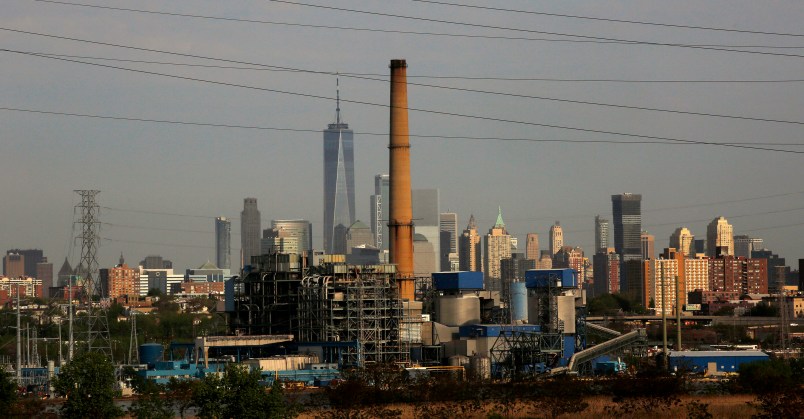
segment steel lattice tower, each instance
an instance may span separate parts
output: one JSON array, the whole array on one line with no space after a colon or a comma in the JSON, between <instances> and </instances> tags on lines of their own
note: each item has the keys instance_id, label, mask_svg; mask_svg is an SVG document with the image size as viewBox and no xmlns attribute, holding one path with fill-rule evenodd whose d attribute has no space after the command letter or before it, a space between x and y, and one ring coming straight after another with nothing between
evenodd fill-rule
<instances>
[{"instance_id":1,"label":"steel lattice tower","mask_svg":"<svg viewBox=\"0 0 804 419\"><path fill-rule=\"evenodd\" d=\"M77 270L83 283L84 292L87 302L87 350L103 353L112 361L112 354L107 315L108 299L103 297L101 284L98 280L98 270L97 251L100 240L99 230L100 226L100 208L95 199L100 190L75 190L81 197L81 202L76 206L76 210L81 209L81 217L78 223L81 227L81 231L77 239L81 240L81 257ZM100 297L96 305L92 299L96 294Z\"/></svg>"}]
</instances>

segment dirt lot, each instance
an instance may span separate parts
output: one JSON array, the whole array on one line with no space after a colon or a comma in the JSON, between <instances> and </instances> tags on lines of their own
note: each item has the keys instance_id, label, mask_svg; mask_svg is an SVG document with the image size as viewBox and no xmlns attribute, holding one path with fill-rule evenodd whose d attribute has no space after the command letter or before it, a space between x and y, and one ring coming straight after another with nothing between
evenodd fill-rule
<instances>
[{"instance_id":1,"label":"dirt lot","mask_svg":"<svg viewBox=\"0 0 804 419\"><path fill-rule=\"evenodd\" d=\"M679 397L682 403L667 410L659 410L649 413L615 414L606 411L606 406L615 406L610 397L593 397L585 400L589 405L585 410L579 413L561 415L560 417L578 419L597 419L610 417L627 418L649 418L653 419L672 418L683 418L688 417L690 402L696 402L707 405L706 410L715 418L732 418L736 419L749 418L758 412L747 403L753 401L754 397L750 395L704 396L690 396L684 395ZM532 411L530 406L519 404L510 404L506 406L496 406L492 404L486 404L482 408L471 413L465 411L459 412L459 406L432 406L427 411L417 410L413 405L394 405L371 409L353 410L349 412L314 411L306 412L298 417L306 419L336 417L381 417L396 410L400 411L401 416L392 415L386 417L398 417L409 418L426 417L477 418L497 417L512 418L526 418L549 417L549 413L542 411ZM494 412L501 416L493 416Z\"/></svg>"}]
</instances>

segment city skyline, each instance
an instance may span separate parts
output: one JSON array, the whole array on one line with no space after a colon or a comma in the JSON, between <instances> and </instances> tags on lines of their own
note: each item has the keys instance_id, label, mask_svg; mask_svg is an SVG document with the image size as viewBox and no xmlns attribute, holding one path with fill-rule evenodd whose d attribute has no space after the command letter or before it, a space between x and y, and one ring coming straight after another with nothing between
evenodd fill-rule
<instances>
[{"instance_id":1,"label":"city skyline","mask_svg":"<svg viewBox=\"0 0 804 419\"><path fill-rule=\"evenodd\" d=\"M53 263L77 262L71 232L76 188L102 189L100 264L111 267L121 251L134 260L158 253L181 267L195 267L214 259L213 217L224 214L236 224L244 197L258 198L264 219L311 219L317 248L323 241L321 127L331 120L336 101L333 83L340 77L344 117L355 127L355 218L367 221L374 174L387 172L387 107L362 104L387 104L388 59L408 58L411 108L469 115L475 118L410 111L412 188L439 188L442 207L457 213L462 227L471 213L483 232L493 224L498 204L506 208L506 228L522 243L527 232L540 233L545 243L550 223L560 219L566 243L594 253L593 215L611 219L609 196L626 190L644 195L642 228L658 238L657 251L677 227L686 226L698 239L705 237L707 223L720 214L733 223L734 234L763 238L764 246L792 261L803 256L799 154L707 145L619 144L605 141L664 141L610 134L614 132L695 141L753 143L752 147L799 150L800 129L796 124L662 112L533 99L539 97L789 121L799 121L804 102L800 82L702 83L708 80L796 80L804 69L799 61L789 57L661 46L447 37L247 24L134 13L11 0L0 19L4 28L320 72L260 71L124 62L84 58L72 60L256 87L247 89L7 52L0 55L7 75L0 83L8 108L90 115L273 128L247 129L130 121L0 110L1 166L19 180L4 186L4 222L0 228L4 248L42 248ZM392 12L524 29L536 26L555 32L671 43L792 45L783 37L653 27L511 14L432 5L395 4ZM642 4L626 9L616 2L528 5L527 9L634 20L797 32L801 14L791 7L715 2ZM388 28L394 30L460 32L460 28L412 20L384 19L293 5L231 5L218 2L162 5L170 11L327 25L337 15L344 26ZM9 50L93 57L207 65L215 62L4 31ZM538 37L534 34L463 27L471 35ZM339 6L359 10L374 7L361 1L338 1ZM488 79L435 79L422 76L463 76ZM546 127L538 124L596 130L591 132ZM447 86L501 94L451 90ZM278 90L314 96L280 94ZM217 61L221 66L247 66Z\"/></svg>"}]
</instances>

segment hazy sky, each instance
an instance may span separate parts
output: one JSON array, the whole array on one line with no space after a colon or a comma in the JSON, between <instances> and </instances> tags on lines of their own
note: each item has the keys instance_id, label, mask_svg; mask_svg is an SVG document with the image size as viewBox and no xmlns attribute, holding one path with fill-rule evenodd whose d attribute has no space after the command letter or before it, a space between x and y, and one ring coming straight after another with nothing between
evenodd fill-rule
<instances>
[{"instance_id":1,"label":"hazy sky","mask_svg":"<svg viewBox=\"0 0 804 419\"><path fill-rule=\"evenodd\" d=\"M443 0L535 12L727 29L722 31L582 19L409 1L309 0L310 4L353 10L338 10L263 0L200 1L80 0L89 4L230 19L206 19L84 7L31 0L3 0L0 28L241 62L218 61L0 30L0 160L2 170L0 248L42 248L57 269L67 254L74 264L81 249L72 245L75 189L99 189L103 215L100 266L112 266L122 251L129 264L158 253L183 270L214 259L214 216L239 217L245 196L257 197L264 226L278 218L305 218L313 221L315 247L322 246L322 130L335 119L335 72L340 73L342 116L355 132L355 160L358 218L367 221L374 174L387 172L387 134L388 126L388 60L401 57L408 61L410 127L411 137L413 188L440 188L442 210L457 212L461 229L473 212L482 232L493 226L500 205L510 233L524 240L525 233L537 232L545 249L548 227L557 219L564 226L566 243L592 251L594 214L611 217L611 195L629 191L643 195L643 228L657 237L657 250L665 247L674 228L686 225L700 239L712 217L726 215L737 233L757 236L792 264L804 255L804 130L804 4L800 1L509 1ZM90 115L286 129L272 130L166 124L18 112L7 108ZM554 79L727 81L794 80L774 83L631 83ZM537 97L740 117L727 118L543 100ZM752 143L751 147L791 150L797 153L694 144L667 144L667 139L723 143ZM239 220L232 223L233 261L239 253ZM18 52L93 57L53 59ZM140 73L86 64L92 63L176 76ZM208 67L103 60L99 58L199 65ZM574 141L661 142L665 144L628 144ZM703 49L655 44L712 45ZM559 140L568 142L514 141L510 139ZM739 48L764 54L722 51Z\"/></svg>"}]
</instances>

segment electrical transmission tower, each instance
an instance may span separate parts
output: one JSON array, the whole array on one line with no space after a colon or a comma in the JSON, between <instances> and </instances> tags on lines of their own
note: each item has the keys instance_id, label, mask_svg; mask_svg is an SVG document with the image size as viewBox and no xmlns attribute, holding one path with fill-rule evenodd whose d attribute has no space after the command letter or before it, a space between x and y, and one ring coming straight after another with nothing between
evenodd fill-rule
<instances>
[{"instance_id":1,"label":"electrical transmission tower","mask_svg":"<svg viewBox=\"0 0 804 419\"><path fill-rule=\"evenodd\" d=\"M98 270L97 251L100 240L99 230L100 226L100 210L95 198L100 190L75 190L81 197L81 202L76 206L76 210L80 208L81 212L81 218L78 222L81 226L81 231L77 239L81 240L81 258L77 268L78 272L83 283L84 292L87 302L87 350L103 353L112 361L112 353L107 314L108 299L103 297L101 284L98 277ZM93 298L96 294L100 297L97 304L93 303Z\"/></svg>"}]
</instances>

